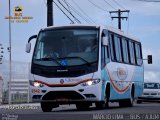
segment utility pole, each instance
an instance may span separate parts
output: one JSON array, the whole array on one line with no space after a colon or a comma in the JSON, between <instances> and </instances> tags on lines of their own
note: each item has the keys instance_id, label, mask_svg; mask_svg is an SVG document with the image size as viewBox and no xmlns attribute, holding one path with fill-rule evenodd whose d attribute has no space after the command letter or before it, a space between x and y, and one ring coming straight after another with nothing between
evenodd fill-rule
<instances>
[{"instance_id":1,"label":"utility pole","mask_svg":"<svg viewBox=\"0 0 160 120\"><path fill-rule=\"evenodd\" d=\"M3 53L4 53L3 49L4 49L1 43L0 45L0 64L2 64L3 58Z\"/></svg>"},{"instance_id":2,"label":"utility pole","mask_svg":"<svg viewBox=\"0 0 160 120\"><path fill-rule=\"evenodd\" d=\"M121 29L121 19L124 20L122 19L126 19L127 21L128 17L123 17L120 15L124 12L130 13L129 12L131 11L127 10L122 10L118 9L118 11L110 11L110 14L114 13L118 13L118 17L111 17L113 21L114 18L117 18L118 20L118 29L122 30Z\"/></svg>"},{"instance_id":3,"label":"utility pole","mask_svg":"<svg viewBox=\"0 0 160 120\"><path fill-rule=\"evenodd\" d=\"M53 0L47 0L47 26L53 26Z\"/></svg>"},{"instance_id":4,"label":"utility pole","mask_svg":"<svg viewBox=\"0 0 160 120\"><path fill-rule=\"evenodd\" d=\"M8 103L11 104L11 88L12 74L12 56L11 51L12 53L11 44L12 46L11 38L11 34L12 36L11 31L11 22L9 18L9 47L8 46L9 55L9 88L8 92L9 98L8 99ZM9 17L11 16L11 1L9 0Z\"/></svg>"}]
</instances>

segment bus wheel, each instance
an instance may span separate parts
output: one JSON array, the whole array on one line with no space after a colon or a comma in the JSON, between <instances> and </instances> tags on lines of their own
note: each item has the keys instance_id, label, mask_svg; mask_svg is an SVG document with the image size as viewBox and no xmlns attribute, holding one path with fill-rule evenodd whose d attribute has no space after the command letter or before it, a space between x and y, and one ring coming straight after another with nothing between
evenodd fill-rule
<instances>
[{"instance_id":1,"label":"bus wheel","mask_svg":"<svg viewBox=\"0 0 160 120\"><path fill-rule=\"evenodd\" d=\"M87 104L83 103L85 104L81 103L77 103L76 106L77 109L80 110L88 110L90 106L90 104Z\"/></svg>"},{"instance_id":2,"label":"bus wheel","mask_svg":"<svg viewBox=\"0 0 160 120\"><path fill-rule=\"evenodd\" d=\"M125 105L126 103L126 107L133 107L134 99L132 96L130 99L127 99Z\"/></svg>"},{"instance_id":3,"label":"bus wheel","mask_svg":"<svg viewBox=\"0 0 160 120\"><path fill-rule=\"evenodd\" d=\"M119 106L121 107L125 107L126 105L126 101L125 100L121 100L120 102L119 100Z\"/></svg>"},{"instance_id":4,"label":"bus wheel","mask_svg":"<svg viewBox=\"0 0 160 120\"><path fill-rule=\"evenodd\" d=\"M96 104L96 108L99 109L104 109L108 107L108 102L106 103L103 101L99 102L94 103Z\"/></svg>"},{"instance_id":5,"label":"bus wheel","mask_svg":"<svg viewBox=\"0 0 160 120\"><path fill-rule=\"evenodd\" d=\"M131 91L131 95L130 99L127 99L126 102L127 107L133 107L134 101L134 86L133 84Z\"/></svg>"},{"instance_id":6,"label":"bus wheel","mask_svg":"<svg viewBox=\"0 0 160 120\"><path fill-rule=\"evenodd\" d=\"M134 103L134 87L132 87L131 94L130 98L128 99L123 100L119 101L119 106L122 107L132 107Z\"/></svg>"},{"instance_id":7,"label":"bus wheel","mask_svg":"<svg viewBox=\"0 0 160 120\"><path fill-rule=\"evenodd\" d=\"M137 104L141 104L142 102L142 100L137 100Z\"/></svg>"},{"instance_id":8,"label":"bus wheel","mask_svg":"<svg viewBox=\"0 0 160 120\"><path fill-rule=\"evenodd\" d=\"M99 109L104 109L108 107L109 105L109 97L106 97L104 101L96 102L95 105L96 103L96 108Z\"/></svg>"},{"instance_id":9,"label":"bus wheel","mask_svg":"<svg viewBox=\"0 0 160 120\"><path fill-rule=\"evenodd\" d=\"M119 106L122 107L132 107L133 105L133 98L128 99L119 101Z\"/></svg>"},{"instance_id":10,"label":"bus wheel","mask_svg":"<svg viewBox=\"0 0 160 120\"><path fill-rule=\"evenodd\" d=\"M52 111L52 107L51 103L43 102L41 102L41 108L43 112L51 112Z\"/></svg>"}]
</instances>

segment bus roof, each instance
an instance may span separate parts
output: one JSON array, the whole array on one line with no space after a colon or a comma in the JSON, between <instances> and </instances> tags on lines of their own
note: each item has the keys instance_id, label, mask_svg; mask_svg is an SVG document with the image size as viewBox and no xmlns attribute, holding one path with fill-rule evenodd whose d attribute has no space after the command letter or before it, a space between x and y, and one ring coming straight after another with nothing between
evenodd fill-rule
<instances>
[{"instance_id":1,"label":"bus roof","mask_svg":"<svg viewBox=\"0 0 160 120\"><path fill-rule=\"evenodd\" d=\"M68 24L70 25L58 26L52 26L42 29L43 30L50 30L58 28L56 29L60 28L58 29L63 28L68 28L72 27L70 28L75 27L91 27L95 28L106 29L107 30L115 33L121 35L130 39L132 39L139 42L139 39L136 38L124 33L122 30L108 26L104 25L92 25L78 24Z\"/></svg>"}]
</instances>

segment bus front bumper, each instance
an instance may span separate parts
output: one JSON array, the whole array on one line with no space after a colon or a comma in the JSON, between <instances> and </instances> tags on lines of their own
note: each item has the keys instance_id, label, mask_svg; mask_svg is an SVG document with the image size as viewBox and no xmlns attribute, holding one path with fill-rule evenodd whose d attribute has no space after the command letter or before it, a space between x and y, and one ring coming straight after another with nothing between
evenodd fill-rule
<instances>
[{"instance_id":1,"label":"bus front bumper","mask_svg":"<svg viewBox=\"0 0 160 120\"><path fill-rule=\"evenodd\" d=\"M30 87L31 97L32 98L32 102L50 102L67 103L74 103L72 104L79 102L94 102L103 101L101 100L102 90L100 89L101 87L101 83L98 84L90 86L83 87L79 85L78 86L70 87L63 87L51 88L53 87L41 88L35 89L35 87Z\"/></svg>"}]
</instances>

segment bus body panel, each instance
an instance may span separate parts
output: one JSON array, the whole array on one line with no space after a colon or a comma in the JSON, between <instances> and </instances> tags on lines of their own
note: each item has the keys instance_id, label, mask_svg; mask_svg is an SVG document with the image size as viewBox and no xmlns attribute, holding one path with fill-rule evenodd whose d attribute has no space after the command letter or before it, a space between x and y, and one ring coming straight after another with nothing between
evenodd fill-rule
<instances>
[{"instance_id":1,"label":"bus body panel","mask_svg":"<svg viewBox=\"0 0 160 120\"><path fill-rule=\"evenodd\" d=\"M44 83L43 81L45 81L45 83L47 83L44 87L40 88L34 87L35 86L30 86L30 91L31 97L32 99L34 95L41 95L41 99L37 100L37 99L34 101L42 101L43 96L49 92L52 91L74 91L80 94L85 98L86 98L86 101L101 101L101 89L99 89L102 85L102 81L101 81L97 84L93 86L85 86L85 87L81 85L82 84L78 82L80 82L84 81L88 79L91 79L92 75L93 77L93 72L92 74L90 74L74 78L47 78L35 75L33 75L34 81L38 81L40 82L42 81ZM61 80L64 80L64 82L62 86L60 87L50 87L46 85L57 85L61 84ZM92 98L90 98L90 99L85 96L85 94L92 94L96 96ZM76 86L67 87L63 87L63 85L75 84L78 83L80 84L74 85ZM97 76L95 72L94 74L94 76ZM82 92L80 91L83 90ZM98 77L94 77L96 78ZM46 92L43 92L44 91Z\"/></svg>"},{"instance_id":2,"label":"bus body panel","mask_svg":"<svg viewBox=\"0 0 160 120\"><path fill-rule=\"evenodd\" d=\"M30 73L30 81L34 81L45 85L42 87L36 87L32 85L30 85L30 93L32 100L36 102L36 101L43 102L41 101L46 101L48 100L44 99L46 94L53 92L57 93L62 92L72 91L78 94L85 99L71 99L70 98L70 102L76 103L76 100L78 102L82 101L95 102L103 101L105 99L106 85L109 84L110 86L110 93L109 100L114 101L118 100L129 99L131 96L131 92L133 85L134 87L134 97L136 98L142 95L143 90L144 74L143 62L142 65L134 65L128 64L112 61L111 56L110 44L108 44L108 48L109 58L105 58L105 65L102 69L102 38L101 40L104 28L105 29L113 32L120 36L132 39L137 42L139 42L138 40L123 34L120 30L116 31L115 30L100 26L95 26L92 28L99 28L98 49L98 64L97 71L92 73L88 73L84 75L76 77L42 77L42 76ZM48 30L61 29L70 29L73 27L78 27L83 28L83 24L82 27L73 25L65 27L65 26L46 28L48 29L43 29L43 31ZM94 85L82 86L82 85L87 79L93 80L95 79L100 81L98 83ZM88 27L89 26L84 26L84 28ZM41 97L34 97L36 96L40 95L39 96ZM63 98L63 95L59 96ZM108 40L109 38L109 33L108 35ZM90 96L86 95L91 95L91 98Z\"/></svg>"}]
</instances>

